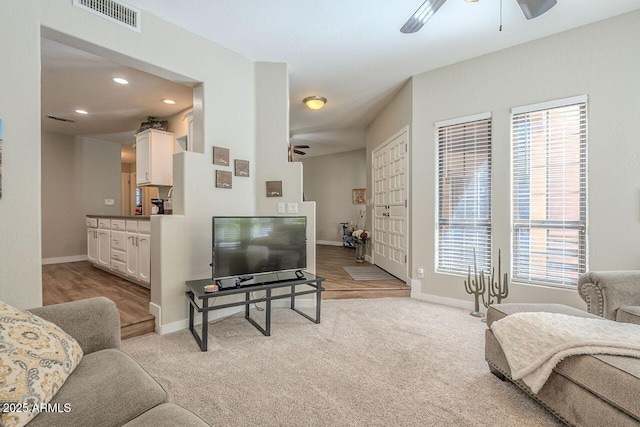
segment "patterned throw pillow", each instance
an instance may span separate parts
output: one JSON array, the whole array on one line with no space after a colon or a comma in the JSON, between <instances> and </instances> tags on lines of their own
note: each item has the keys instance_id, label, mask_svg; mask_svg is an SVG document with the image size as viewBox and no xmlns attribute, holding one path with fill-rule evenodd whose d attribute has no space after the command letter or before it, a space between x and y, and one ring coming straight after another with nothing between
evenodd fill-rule
<instances>
[{"instance_id":1,"label":"patterned throw pillow","mask_svg":"<svg viewBox=\"0 0 640 427\"><path fill-rule=\"evenodd\" d=\"M50 401L79 363L83 355L82 350L76 340L52 323L28 312L21 311L0 301L0 412L0 424L4 426L24 426L38 413L42 406Z\"/></svg>"}]
</instances>

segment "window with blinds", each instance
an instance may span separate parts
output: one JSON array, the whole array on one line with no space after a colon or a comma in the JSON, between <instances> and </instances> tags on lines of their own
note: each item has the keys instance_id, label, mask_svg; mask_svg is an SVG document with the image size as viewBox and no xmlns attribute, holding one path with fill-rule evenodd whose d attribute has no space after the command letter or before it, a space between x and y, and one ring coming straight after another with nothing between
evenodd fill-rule
<instances>
[{"instance_id":1,"label":"window with blinds","mask_svg":"<svg viewBox=\"0 0 640 427\"><path fill-rule=\"evenodd\" d=\"M474 264L474 249L475 251L478 271L488 271L491 264L491 117L488 113L468 118L436 123L438 143L438 208L437 231L437 271L441 272L467 274L468 268Z\"/></svg>"},{"instance_id":2,"label":"window with blinds","mask_svg":"<svg viewBox=\"0 0 640 427\"><path fill-rule=\"evenodd\" d=\"M529 283L575 286L579 275L586 271L587 246L586 219L586 182L587 100L586 95L512 110L513 178L513 244L512 279Z\"/></svg>"}]
</instances>

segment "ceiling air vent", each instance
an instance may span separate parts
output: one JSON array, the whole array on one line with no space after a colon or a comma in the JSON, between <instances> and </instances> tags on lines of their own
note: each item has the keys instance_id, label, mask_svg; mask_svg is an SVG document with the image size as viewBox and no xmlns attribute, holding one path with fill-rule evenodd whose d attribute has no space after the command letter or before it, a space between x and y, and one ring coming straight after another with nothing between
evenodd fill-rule
<instances>
[{"instance_id":1,"label":"ceiling air vent","mask_svg":"<svg viewBox=\"0 0 640 427\"><path fill-rule=\"evenodd\" d=\"M120 0L73 0L73 5L79 7L97 15L99 15L113 22L115 22L135 31L141 32L141 10L131 6Z\"/></svg>"}]
</instances>

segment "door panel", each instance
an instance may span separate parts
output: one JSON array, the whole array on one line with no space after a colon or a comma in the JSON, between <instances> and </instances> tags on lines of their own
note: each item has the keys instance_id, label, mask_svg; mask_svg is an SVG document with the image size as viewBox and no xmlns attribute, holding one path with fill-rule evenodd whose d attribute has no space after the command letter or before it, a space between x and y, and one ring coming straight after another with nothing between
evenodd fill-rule
<instances>
[{"instance_id":1,"label":"door panel","mask_svg":"<svg viewBox=\"0 0 640 427\"><path fill-rule=\"evenodd\" d=\"M138 233L127 232L126 235L126 275L136 278L138 277L138 248L137 244L138 238Z\"/></svg>"},{"instance_id":2,"label":"door panel","mask_svg":"<svg viewBox=\"0 0 640 427\"><path fill-rule=\"evenodd\" d=\"M372 171L374 191L374 233L373 252L375 264L379 266L402 280L407 281L407 177L406 171L407 133L404 132L385 145L374 151L372 163L373 167Z\"/></svg>"},{"instance_id":3,"label":"door panel","mask_svg":"<svg viewBox=\"0 0 640 427\"><path fill-rule=\"evenodd\" d=\"M150 283L150 235L138 234L138 276L139 280L146 283Z\"/></svg>"}]
</instances>

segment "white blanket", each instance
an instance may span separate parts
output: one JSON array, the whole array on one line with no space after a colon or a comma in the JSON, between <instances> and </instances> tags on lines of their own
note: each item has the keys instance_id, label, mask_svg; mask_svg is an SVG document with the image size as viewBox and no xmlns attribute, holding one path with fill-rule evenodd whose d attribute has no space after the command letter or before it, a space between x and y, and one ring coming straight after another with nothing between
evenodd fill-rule
<instances>
[{"instance_id":1,"label":"white blanket","mask_svg":"<svg viewBox=\"0 0 640 427\"><path fill-rule=\"evenodd\" d=\"M554 313L532 312L523 312L510 315L493 323L491 327L506 356L514 380L521 379L536 393L542 388L555 366L566 357L581 354L603 354L627 356L640 358L640 325L616 322L612 320L583 318Z\"/></svg>"}]
</instances>

